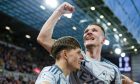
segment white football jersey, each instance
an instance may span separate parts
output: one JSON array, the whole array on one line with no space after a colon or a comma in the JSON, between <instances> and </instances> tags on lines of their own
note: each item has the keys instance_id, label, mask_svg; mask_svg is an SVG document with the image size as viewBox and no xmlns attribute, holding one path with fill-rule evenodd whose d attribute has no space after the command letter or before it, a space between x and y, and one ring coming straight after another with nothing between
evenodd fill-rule
<instances>
[{"instance_id":1,"label":"white football jersey","mask_svg":"<svg viewBox=\"0 0 140 84\"><path fill-rule=\"evenodd\" d=\"M41 82L46 81L47 81L51 84L69 84L69 80L68 77L65 77L62 71L57 65L52 65L54 66L50 66L43 68L43 69L39 75L37 79L35 84L41 84Z\"/></svg>"}]
</instances>

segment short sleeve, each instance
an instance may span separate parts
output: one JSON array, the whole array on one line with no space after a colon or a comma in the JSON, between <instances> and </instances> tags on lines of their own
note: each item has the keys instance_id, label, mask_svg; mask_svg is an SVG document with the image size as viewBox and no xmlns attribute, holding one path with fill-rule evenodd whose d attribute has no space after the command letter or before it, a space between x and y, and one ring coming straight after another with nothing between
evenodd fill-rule
<instances>
[{"instance_id":1,"label":"short sleeve","mask_svg":"<svg viewBox=\"0 0 140 84\"><path fill-rule=\"evenodd\" d=\"M44 81L47 81L51 84L55 84L55 76L50 72L44 69L43 69L39 75L37 79L35 84L39 84Z\"/></svg>"}]
</instances>

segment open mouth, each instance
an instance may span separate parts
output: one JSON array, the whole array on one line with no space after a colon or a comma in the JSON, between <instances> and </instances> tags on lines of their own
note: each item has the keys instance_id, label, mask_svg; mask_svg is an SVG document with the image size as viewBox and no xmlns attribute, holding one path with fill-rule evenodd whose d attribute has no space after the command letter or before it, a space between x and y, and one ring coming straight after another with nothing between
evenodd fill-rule
<instances>
[{"instance_id":1,"label":"open mouth","mask_svg":"<svg viewBox=\"0 0 140 84\"><path fill-rule=\"evenodd\" d=\"M86 37L86 40L94 40L96 38L92 37Z\"/></svg>"}]
</instances>

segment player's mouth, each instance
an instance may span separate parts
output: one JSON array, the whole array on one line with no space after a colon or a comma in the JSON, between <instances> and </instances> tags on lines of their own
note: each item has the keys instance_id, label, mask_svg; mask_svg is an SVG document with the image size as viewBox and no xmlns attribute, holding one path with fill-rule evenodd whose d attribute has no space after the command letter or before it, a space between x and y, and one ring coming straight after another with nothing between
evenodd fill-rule
<instances>
[{"instance_id":1,"label":"player's mouth","mask_svg":"<svg viewBox=\"0 0 140 84\"><path fill-rule=\"evenodd\" d=\"M79 59L78 64L81 64L82 60L80 60Z\"/></svg>"},{"instance_id":2,"label":"player's mouth","mask_svg":"<svg viewBox=\"0 0 140 84\"><path fill-rule=\"evenodd\" d=\"M88 36L84 39L89 40L94 40L96 38L89 36Z\"/></svg>"}]
</instances>

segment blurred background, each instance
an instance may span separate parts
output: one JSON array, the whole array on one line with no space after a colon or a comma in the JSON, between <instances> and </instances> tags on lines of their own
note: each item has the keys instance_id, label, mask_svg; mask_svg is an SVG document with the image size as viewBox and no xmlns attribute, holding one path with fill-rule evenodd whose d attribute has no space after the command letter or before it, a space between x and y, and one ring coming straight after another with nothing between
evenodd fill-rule
<instances>
[{"instance_id":1,"label":"blurred background","mask_svg":"<svg viewBox=\"0 0 140 84\"><path fill-rule=\"evenodd\" d=\"M135 81L140 82L140 9L139 0L0 0L0 84L34 84L37 77L43 67L51 65L54 63L54 59L50 56L48 52L39 45L36 40L38 34L41 28L45 22L56 8L62 3L66 1L75 6L76 11L72 14L65 14L58 22L56 26L53 34L53 38L56 39L63 36L72 36L78 39L84 51L83 40L82 36L84 31L88 24L95 22L102 24L105 29L106 35L106 39L104 47L103 45L102 56L109 60L118 66L122 74L126 75Z\"/></svg>"}]
</instances>

